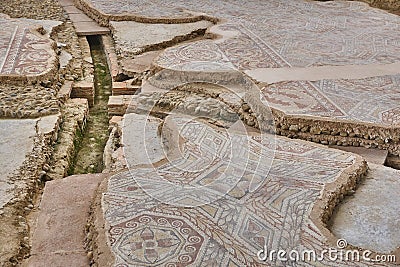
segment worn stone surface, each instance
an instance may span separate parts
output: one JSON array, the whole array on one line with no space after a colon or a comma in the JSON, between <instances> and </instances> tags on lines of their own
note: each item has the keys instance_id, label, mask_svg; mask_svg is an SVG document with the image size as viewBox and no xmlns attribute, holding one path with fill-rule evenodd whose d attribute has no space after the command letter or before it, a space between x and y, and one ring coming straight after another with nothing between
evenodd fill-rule
<instances>
[{"instance_id":1,"label":"worn stone surface","mask_svg":"<svg viewBox=\"0 0 400 267\"><path fill-rule=\"evenodd\" d=\"M10 180L15 171L22 166L27 156L34 149L34 137L40 134L52 133L58 126L59 115L53 115L53 116L36 119L16 120L0 120L0 134L1 138L0 149L0 167L2 171L0 175L0 209L14 197L17 192L14 191L15 187L14 182Z\"/></svg>"},{"instance_id":2,"label":"worn stone surface","mask_svg":"<svg viewBox=\"0 0 400 267\"><path fill-rule=\"evenodd\" d=\"M265 99L264 103L274 110L279 134L329 144L348 144L359 146L387 149L394 154L400 153L398 140L399 128L398 118L399 114L399 75L392 64L387 76L378 76L372 71L360 78L350 79L346 78L340 79L324 79L313 81L307 81L307 76L293 77L299 80L259 86ZM377 58L361 57L345 53L331 52L321 43L319 38L311 40L302 40L307 43L325 47L323 49L296 54L297 63L293 62L291 56L287 52L296 53L296 47L288 50L272 45L277 40L263 39L267 32L277 30L249 24L235 24L235 17L229 22L212 27L209 31L223 36L216 40L206 40L185 44L168 49L155 60L155 64L172 72L182 80L191 72L200 80L207 74L215 76L214 82L232 80L235 70L258 70L266 68L281 68L338 65L370 65L376 69L376 63L384 64L399 63L395 56L391 58L390 53L396 54L398 49L396 45L382 51L362 46L353 48L356 53L377 54L383 52L387 56ZM353 37L352 31L356 29L364 30L370 26L373 32L378 25L364 25L360 22L370 13L380 18L379 27L389 29L397 23L399 17L369 8L360 3L338 2L314 3L302 8L316 11L326 9L326 13L334 12L332 6L340 7L341 15L346 21L355 16L354 24L346 24L345 30L333 29L323 33L333 35L326 38L340 39L336 34ZM287 44L294 40L301 40L301 37L296 38L298 32L304 34L304 27L288 29L282 23L284 33L277 39L282 38L290 32L295 39L282 39L277 45ZM320 125L314 125L321 130L315 131L305 128L318 121ZM276 8L283 8L281 12L285 12L286 4L279 3ZM381 40L391 39L393 35L387 34ZM311 63L306 63L314 58L322 61ZM327 58L332 56L337 62L330 62ZM172 87L165 82L160 87ZM390 61L382 61L383 58L390 58ZM335 125L336 130L328 132ZM368 127L366 133L361 127ZM345 140L339 140L347 136L351 137ZM301 134L300 129L305 129Z\"/></svg>"},{"instance_id":3,"label":"worn stone surface","mask_svg":"<svg viewBox=\"0 0 400 267\"><path fill-rule=\"evenodd\" d=\"M296 82L288 82L280 83L264 87L262 91L270 106L283 111L287 114L294 115L306 115L320 117L324 117L392 126L399 126L400 122L400 104L399 100L400 90L400 75L376 77L360 80L325 80L313 82L300 81Z\"/></svg>"},{"instance_id":4,"label":"worn stone surface","mask_svg":"<svg viewBox=\"0 0 400 267\"><path fill-rule=\"evenodd\" d=\"M399 18L379 10L370 8L365 4L357 2L349 2L341 1L329 2L283 1L268 2L248 1L241 3L230 1L225 2L207 1L171 1L167 4L163 1L154 11L154 18L164 17L167 11L183 9L204 13L210 16L226 19L232 22L218 27L230 31L234 37L235 46L223 43L214 47L219 49L207 49L207 54L198 55L207 61L206 55L230 54L236 67L243 69L269 67L334 65L380 63L389 63L398 61L396 39L392 32L396 29ZM127 1L123 3L100 0L82 0L106 14L120 14L132 12L141 14L141 10L138 6L143 5L137 1ZM371 41L370 34L374 35L374 41L387 40L383 47L374 45ZM239 47L243 47L231 54L231 47ZM375 19L365 23L365 19L373 16ZM271 25L270 27L259 27L260 23ZM220 13L228 6L230 11ZM147 17L147 13L143 11L142 16ZM244 56L250 50L252 55ZM189 50L192 45L188 45L185 50ZM241 22L240 26L234 22Z\"/></svg>"},{"instance_id":5,"label":"worn stone surface","mask_svg":"<svg viewBox=\"0 0 400 267\"><path fill-rule=\"evenodd\" d=\"M99 35L109 33L109 29L100 26L89 17L85 13L78 9L74 6L74 1L70 0L66 0L62 1L58 1L68 15L69 19L71 20L74 25L76 32L78 36Z\"/></svg>"},{"instance_id":6,"label":"worn stone surface","mask_svg":"<svg viewBox=\"0 0 400 267\"><path fill-rule=\"evenodd\" d=\"M123 119L122 134L122 143L125 157L129 157L131 166L144 165L152 164L164 159L165 155L157 132L162 120L154 118L150 118L145 115L130 114L126 114ZM144 131L137 131L138 127Z\"/></svg>"},{"instance_id":7,"label":"worn stone surface","mask_svg":"<svg viewBox=\"0 0 400 267\"><path fill-rule=\"evenodd\" d=\"M52 88L48 88L38 85L28 85L30 86L14 85L0 84L0 117L7 118L33 118L58 113L59 111L59 105L56 96L56 90Z\"/></svg>"},{"instance_id":8,"label":"worn stone surface","mask_svg":"<svg viewBox=\"0 0 400 267\"><path fill-rule=\"evenodd\" d=\"M92 21L80 21L75 23L76 30L78 35L80 36L99 35L107 34L109 33L109 29L104 27L99 26L96 22Z\"/></svg>"},{"instance_id":9,"label":"worn stone surface","mask_svg":"<svg viewBox=\"0 0 400 267\"><path fill-rule=\"evenodd\" d=\"M14 195L11 190L13 187L9 182L8 178L23 162L27 153L33 149L33 138L36 134L35 127L38 120L1 120L0 135L2 140L0 148L1 165L0 166L2 170L0 178L1 184L0 191L1 189L0 198L0 207L3 207Z\"/></svg>"},{"instance_id":10,"label":"worn stone surface","mask_svg":"<svg viewBox=\"0 0 400 267\"><path fill-rule=\"evenodd\" d=\"M61 180L47 182L44 190L42 199L39 207L40 211L34 228L32 241L31 258L22 266L65 266L66 263L75 266L89 266L89 260L84 246L86 236L85 229L89 213L89 209L96 190L101 181L106 177L106 175L96 174L91 175L81 175L71 176Z\"/></svg>"},{"instance_id":11,"label":"worn stone surface","mask_svg":"<svg viewBox=\"0 0 400 267\"><path fill-rule=\"evenodd\" d=\"M200 266L217 262L222 265L256 266L262 264L256 259L257 252L266 244L286 249L293 248L304 249L312 244L304 240L311 240L314 248L322 249L328 241L310 219L310 214L313 204L318 198L325 185L337 181L345 169L360 168L359 162L354 155L336 150L332 150L299 141L293 141L283 138L276 138L276 151L273 137L235 133L229 134L186 117L174 116L164 121L164 127L178 129L182 143L176 141L177 135L170 135L172 146L180 151L180 156L152 168L136 168L132 166L131 172L122 173L111 177L103 201L108 239L115 258L115 266L147 266L151 264L179 264ZM131 128L139 133L144 130L137 124L131 124ZM135 135L126 137L136 141ZM192 249L185 249L189 245ZM155 135L157 130L153 129ZM273 162L268 160L274 158Z\"/></svg>"},{"instance_id":12,"label":"worn stone surface","mask_svg":"<svg viewBox=\"0 0 400 267\"><path fill-rule=\"evenodd\" d=\"M2 141L0 145L1 155L2 158L0 162L4 171L0 176L2 181L0 188L1 195L0 212L0 266L12 266L22 260L23 256L29 252L29 242L28 233L29 229L26 222L25 215L31 211L34 196L46 172L44 167L48 160L52 151L51 147L56 139L60 121L59 115L40 118L36 120L0 120L2 125L1 135Z\"/></svg>"},{"instance_id":13,"label":"worn stone surface","mask_svg":"<svg viewBox=\"0 0 400 267\"><path fill-rule=\"evenodd\" d=\"M365 179L359 186L353 195L344 199L332 220L331 230L337 236L341 238L345 238L349 244L360 247L383 253L388 253L397 249L400 245L400 236L398 230L400 226L400 220L398 215L400 211L399 204L400 198L398 193L400 189L400 171L390 168L373 164L369 164L370 169Z\"/></svg>"},{"instance_id":14,"label":"worn stone surface","mask_svg":"<svg viewBox=\"0 0 400 267\"><path fill-rule=\"evenodd\" d=\"M151 69L153 60L162 52L159 51L149 51L151 52L146 52L136 56L133 58L125 57L120 60L123 71L128 75L133 77L136 73L142 73L150 70Z\"/></svg>"},{"instance_id":15,"label":"worn stone surface","mask_svg":"<svg viewBox=\"0 0 400 267\"><path fill-rule=\"evenodd\" d=\"M140 54L149 50L154 50L158 47L162 47L169 43L176 43L187 38L192 34L196 36L194 33L201 30L205 30L213 24L208 21L201 21L192 23L174 24L147 24L130 21L112 21L110 24L116 44L117 53L118 53L122 56L128 56Z\"/></svg>"},{"instance_id":16,"label":"worn stone surface","mask_svg":"<svg viewBox=\"0 0 400 267\"><path fill-rule=\"evenodd\" d=\"M389 153L385 150L373 149L369 149L361 147L356 147L346 146L348 147L342 146L330 146L333 148L357 154L363 157L366 161L370 163L384 165L386 161L388 154Z\"/></svg>"},{"instance_id":17,"label":"worn stone surface","mask_svg":"<svg viewBox=\"0 0 400 267\"><path fill-rule=\"evenodd\" d=\"M95 90L94 85L92 81L91 82L83 81L79 81L81 82L74 83L72 86L71 97L76 98L82 98L87 99L88 102L90 107L94 106Z\"/></svg>"}]
</instances>

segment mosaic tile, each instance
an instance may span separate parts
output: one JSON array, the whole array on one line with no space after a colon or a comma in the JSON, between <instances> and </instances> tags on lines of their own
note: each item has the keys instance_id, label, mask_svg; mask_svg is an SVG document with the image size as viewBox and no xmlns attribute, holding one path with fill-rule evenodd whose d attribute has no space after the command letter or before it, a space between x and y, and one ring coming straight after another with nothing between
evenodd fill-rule
<instances>
[{"instance_id":1,"label":"mosaic tile","mask_svg":"<svg viewBox=\"0 0 400 267\"><path fill-rule=\"evenodd\" d=\"M181 158L150 169L139 168L113 176L109 181L108 191L103 195L103 207L109 228L107 233L113 253L116 257L115 266L207 266L256 266L267 264L257 260L257 253L265 244L272 248L281 249L302 249L318 247L319 251L326 247L324 237L310 220L310 214L313 204L318 198L325 184L333 182L345 170L355 165L355 157L351 154L281 137L275 139L270 136L256 136L251 137L238 134L227 134L202 123L188 120L185 116L174 115L173 121L178 127L185 141ZM252 153L272 154L271 142L276 144L275 158L271 164L263 162L259 165L252 164L252 157L242 166L232 158L227 157L232 149L242 160L243 140L245 136L248 140ZM255 173L261 176L256 190L248 190ZM176 185L184 184L191 186L189 191L182 186L174 187L158 178L159 176ZM197 187L217 180L221 186ZM224 163L236 166L229 171L221 165ZM230 194L238 188L243 189L243 194ZM242 177L238 182L226 177ZM225 194L226 187L233 190ZM311 238L313 247L307 244ZM339 264L336 266L357 266ZM271 262L273 267L279 262ZM237 175L237 169L243 174ZM237 183L233 188L231 183ZM213 156L219 160L212 160Z\"/></svg>"},{"instance_id":2,"label":"mosaic tile","mask_svg":"<svg viewBox=\"0 0 400 267\"><path fill-rule=\"evenodd\" d=\"M11 77L16 75L20 77L25 76L38 76L43 75L56 68L56 56L53 47L53 43L48 37L42 36L34 30L41 25L45 25L45 22L20 19L12 19L5 15L0 14L0 23L2 26L0 30L0 77L3 76Z\"/></svg>"}]
</instances>

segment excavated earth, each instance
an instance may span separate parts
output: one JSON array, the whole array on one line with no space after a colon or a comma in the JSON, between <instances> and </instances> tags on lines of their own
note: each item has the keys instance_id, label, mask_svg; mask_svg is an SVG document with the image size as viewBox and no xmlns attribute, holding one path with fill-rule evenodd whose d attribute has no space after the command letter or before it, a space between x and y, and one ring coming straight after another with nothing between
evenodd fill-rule
<instances>
[{"instance_id":1,"label":"excavated earth","mask_svg":"<svg viewBox=\"0 0 400 267\"><path fill-rule=\"evenodd\" d=\"M0 177L0 266L346 266L394 266L400 264L399 214L400 162L400 22L398 1L309 1L305 0L241 1L180 0L160 1L133 0L119 1L96 0L4 0L0 6L0 163L3 171ZM368 252L370 259L352 260L324 258L294 261L277 258L262 260L260 250L313 251L318 255L330 250Z\"/></svg>"}]
</instances>

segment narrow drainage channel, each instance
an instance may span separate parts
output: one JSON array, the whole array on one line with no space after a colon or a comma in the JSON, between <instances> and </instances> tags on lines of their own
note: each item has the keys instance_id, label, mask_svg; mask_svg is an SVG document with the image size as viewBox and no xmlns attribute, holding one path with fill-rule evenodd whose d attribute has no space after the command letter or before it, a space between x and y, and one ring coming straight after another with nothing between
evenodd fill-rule
<instances>
[{"instance_id":1,"label":"narrow drainage channel","mask_svg":"<svg viewBox=\"0 0 400 267\"><path fill-rule=\"evenodd\" d=\"M112 88L112 81L108 66L106 57L100 36L87 36L88 43L89 43L94 66L94 84L95 90L94 105L90 109L87 124L85 131L80 139L81 140L76 146L76 152L75 157L70 169L69 174L101 173L104 167L103 162L103 151L109 136L108 128L109 124L107 105Z\"/></svg>"}]
</instances>

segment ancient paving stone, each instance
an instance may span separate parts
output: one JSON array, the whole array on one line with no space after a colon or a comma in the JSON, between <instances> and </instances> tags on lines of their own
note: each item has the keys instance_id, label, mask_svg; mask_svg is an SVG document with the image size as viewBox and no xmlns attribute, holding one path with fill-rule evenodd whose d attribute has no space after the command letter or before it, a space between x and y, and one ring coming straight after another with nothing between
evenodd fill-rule
<instances>
[{"instance_id":1,"label":"ancient paving stone","mask_svg":"<svg viewBox=\"0 0 400 267\"><path fill-rule=\"evenodd\" d=\"M140 54L150 49L154 50L155 48L160 47L169 43L173 44L181 40L183 40L192 34L201 30L205 30L213 24L208 21L201 21L192 23L174 24L147 24L130 21L111 21L110 24L116 45L117 52L122 56L127 56Z\"/></svg>"},{"instance_id":2,"label":"ancient paving stone","mask_svg":"<svg viewBox=\"0 0 400 267\"><path fill-rule=\"evenodd\" d=\"M93 21L77 21L79 22L75 22L76 31L79 36L98 35L108 34L109 33L109 29L100 26L96 23Z\"/></svg>"},{"instance_id":3,"label":"ancient paving stone","mask_svg":"<svg viewBox=\"0 0 400 267\"><path fill-rule=\"evenodd\" d=\"M357 147L347 146L348 147L342 146L330 146L330 147L357 154L363 157L366 161L371 163L376 164L384 165L386 161L388 155L388 151L384 150L374 149L369 149L361 147Z\"/></svg>"},{"instance_id":4,"label":"ancient paving stone","mask_svg":"<svg viewBox=\"0 0 400 267\"><path fill-rule=\"evenodd\" d=\"M89 17L82 11L74 6L74 1L68 0L58 0L60 4L66 12L74 25L76 32L78 36L96 35L109 34L109 29L100 26Z\"/></svg>"},{"instance_id":5,"label":"ancient paving stone","mask_svg":"<svg viewBox=\"0 0 400 267\"><path fill-rule=\"evenodd\" d=\"M37 77L42 77L46 76L50 78L52 73L57 69L57 60L55 52L53 48L54 43L47 37L40 34L40 27L47 24L43 21L39 21L23 19L11 19L6 15L0 13L0 23L2 26L0 42L0 79L4 77L23 80L30 77L34 80ZM56 26L62 22L53 22L51 27Z\"/></svg>"},{"instance_id":6,"label":"ancient paving stone","mask_svg":"<svg viewBox=\"0 0 400 267\"><path fill-rule=\"evenodd\" d=\"M332 220L332 225L331 229L334 234L339 237L344 238L351 244L360 247L367 248L371 250L388 253L394 250L400 246L400 234L398 230L400 226L399 211L398 205L400 198L398 193L400 189L400 171L383 166L373 164L369 164L370 170L365 179L353 195L345 199L338 208L336 214Z\"/></svg>"},{"instance_id":7,"label":"ancient paving stone","mask_svg":"<svg viewBox=\"0 0 400 267\"><path fill-rule=\"evenodd\" d=\"M44 190L43 197L40 204L40 210L33 234L31 256L29 260L25 266L62 266L67 263L76 266L89 266L89 261L84 246L86 234L85 233L85 228L89 214L89 209L92 199L99 184L107 175L101 174L92 174L88 175L79 175L71 176L61 180L47 182Z\"/></svg>"},{"instance_id":8,"label":"ancient paving stone","mask_svg":"<svg viewBox=\"0 0 400 267\"><path fill-rule=\"evenodd\" d=\"M0 147L0 167L2 171L0 175L0 209L18 192L13 192L14 185L10 179L12 175L23 163L27 154L31 152L34 146L34 142L33 138L39 133L47 134L55 130L58 125L59 115L55 115L36 119L14 120L0 120L0 134L1 138Z\"/></svg>"},{"instance_id":9,"label":"ancient paving stone","mask_svg":"<svg viewBox=\"0 0 400 267\"><path fill-rule=\"evenodd\" d=\"M257 253L265 245L287 249L324 248L326 240L319 229L309 219L313 204L317 200L324 185L335 182L345 169L357 166L356 157L352 154L279 137L275 140L269 136L228 134L187 118L174 115L169 122L168 118L164 123L172 123L177 127L184 141L181 145L182 157L153 168L140 168L116 175L110 178L107 192L103 196L105 219L109 226L107 233L111 248L116 258L115 266L142 266L175 264L201 266L218 262L223 266L255 266L259 264L256 257ZM142 131L141 127L132 126L138 131Z\"/></svg>"}]
</instances>

